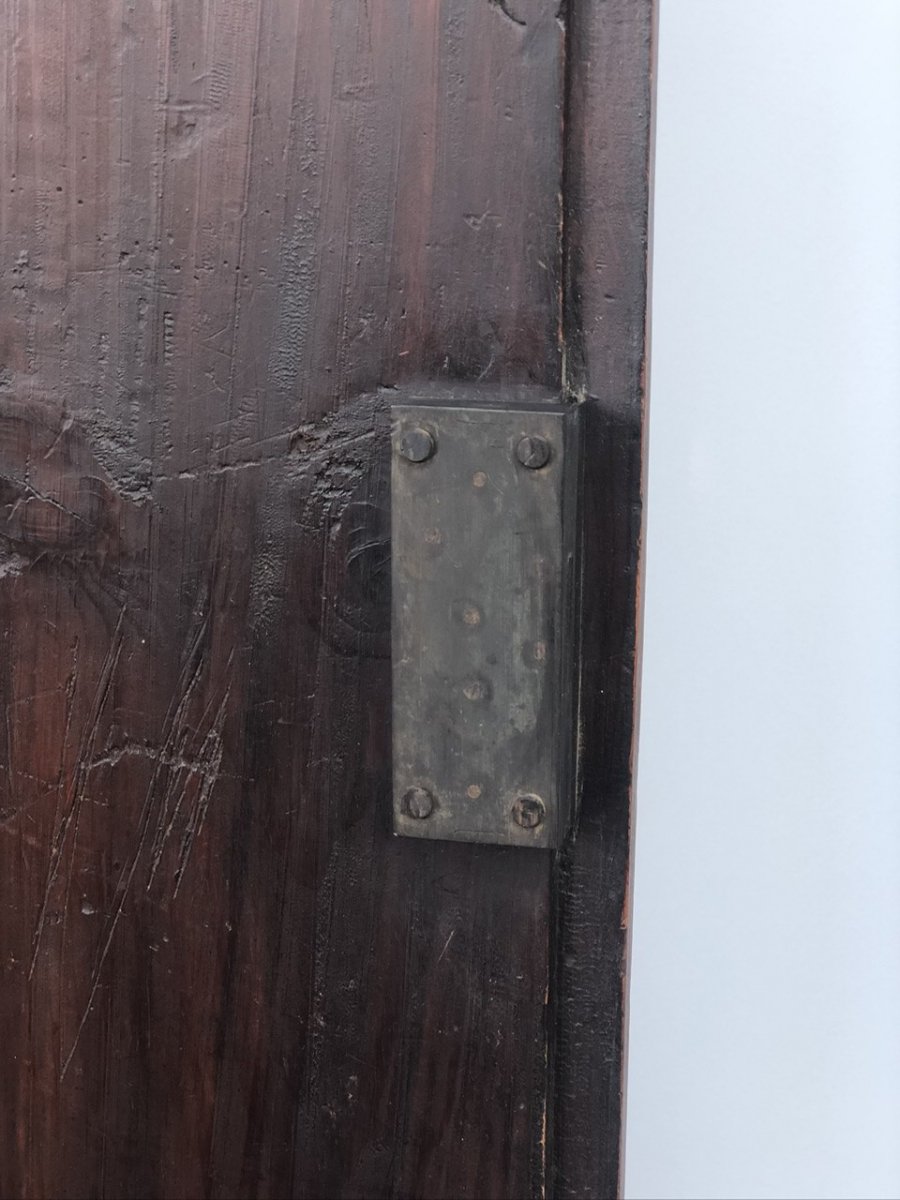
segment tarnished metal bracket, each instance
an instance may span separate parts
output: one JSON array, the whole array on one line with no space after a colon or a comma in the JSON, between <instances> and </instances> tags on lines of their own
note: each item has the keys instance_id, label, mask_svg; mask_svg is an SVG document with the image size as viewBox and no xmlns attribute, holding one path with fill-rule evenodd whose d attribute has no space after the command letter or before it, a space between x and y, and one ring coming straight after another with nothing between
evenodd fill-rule
<instances>
[{"instance_id":1,"label":"tarnished metal bracket","mask_svg":"<svg viewBox=\"0 0 900 1200\"><path fill-rule=\"evenodd\" d=\"M392 410L392 601L394 830L405 836L543 847L558 847L571 827L575 808L579 637L579 522L580 464L578 407L548 400L504 406L461 395L455 404L424 400L396 404Z\"/></svg>"}]
</instances>

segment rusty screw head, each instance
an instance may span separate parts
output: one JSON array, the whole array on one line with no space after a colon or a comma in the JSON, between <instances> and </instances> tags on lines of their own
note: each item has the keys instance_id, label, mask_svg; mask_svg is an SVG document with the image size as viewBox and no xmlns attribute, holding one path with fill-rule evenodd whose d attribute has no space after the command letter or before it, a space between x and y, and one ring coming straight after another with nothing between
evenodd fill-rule
<instances>
[{"instance_id":1,"label":"rusty screw head","mask_svg":"<svg viewBox=\"0 0 900 1200\"><path fill-rule=\"evenodd\" d=\"M416 786L407 790L402 799L402 806L405 813L414 819L427 819L432 813L435 806L434 798L427 789Z\"/></svg>"},{"instance_id":2,"label":"rusty screw head","mask_svg":"<svg viewBox=\"0 0 900 1200\"><path fill-rule=\"evenodd\" d=\"M519 462L528 469L540 469L549 461L551 453L550 445L543 437L525 435L519 441L516 448L516 455Z\"/></svg>"},{"instance_id":3,"label":"rusty screw head","mask_svg":"<svg viewBox=\"0 0 900 1200\"><path fill-rule=\"evenodd\" d=\"M399 453L407 460L414 463L423 463L433 456L436 450L436 442L431 433L419 426L405 431L401 434L398 445Z\"/></svg>"},{"instance_id":4,"label":"rusty screw head","mask_svg":"<svg viewBox=\"0 0 900 1200\"><path fill-rule=\"evenodd\" d=\"M525 829L534 829L543 821L545 814L545 807L540 798L534 795L525 794L518 797L512 807L511 814L514 821L521 827Z\"/></svg>"}]
</instances>

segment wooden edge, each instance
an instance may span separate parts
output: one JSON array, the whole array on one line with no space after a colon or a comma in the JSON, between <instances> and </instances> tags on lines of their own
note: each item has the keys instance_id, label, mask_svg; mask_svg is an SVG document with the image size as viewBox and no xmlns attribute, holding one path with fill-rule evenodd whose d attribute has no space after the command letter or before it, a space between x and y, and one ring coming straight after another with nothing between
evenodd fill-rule
<instances>
[{"instance_id":1,"label":"wooden edge","mask_svg":"<svg viewBox=\"0 0 900 1200\"><path fill-rule=\"evenodd\" d=\"M585 407L585 659L582 731L583 785L580 827L574 840L557 856L554 889L554 946L552 1067L554 1100L550 1128L550 1194L561 1200L617 1196L622 1186L628 942L630 925L632 804L637 721L645 444L644 429L647 380L650 189L656 0L570 0L565 13L567 46L564 191L564 309L566 390Z\"/></svg>"}]
</instances>

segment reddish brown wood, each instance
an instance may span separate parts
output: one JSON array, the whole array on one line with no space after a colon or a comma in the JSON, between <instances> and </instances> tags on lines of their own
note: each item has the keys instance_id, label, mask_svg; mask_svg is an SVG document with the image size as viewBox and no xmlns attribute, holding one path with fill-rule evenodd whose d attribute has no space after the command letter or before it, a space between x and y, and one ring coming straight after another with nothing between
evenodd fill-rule
<instances>
[{"instance_id":1,"label":"reddish brown wood","mask_svg":"<svg viewBox=\"0 0 900 1200\"><path fill-rule=\"evenodd\" d=\"M610 779L627 791L623 751L630 728L630 648L598 719L617 749L608 766L590 766L585 844L565 866L559 979L552 981L551 856L541 852L391 839L385 413L390 390L420 379L560 386L563 307L561 208L564 43L573 69L568 111L581 140L569 162L568 224L592 188L623 187L616 212L646 194L617 175L645 162L645 129L626 100L607 131L619 150L588 167L589 136L618 86L645 86L646 57L619 53L606 20L640 45L647 6L618 0L565 15L554 0L159 0L138 4L20 0L0 13L0 180L0 854L0 1024L0 1195L12 1197L517 1197L578 1193L597 1170L594 1133L582 1165L566 1124L590 1121L601 1055L619 1056L622 1007L591 999L597 970L621 969L621 936L610 931L628 859L624 798L607 825L596 798ZM618 365L627 403L597 406L617 436L603 445L615 480L593 511L622 568L605 632L633 638L635 502L636 387L630 350ZM582 287L584 336L577 379L596 397L616 337L638 346L646 207L611 227L624 237L621 306L604 308L582 265L570 259L569 290ZM579 235L584 264L606 252L594 209ZM593 872L606 863L610 888L595 904ZM554 1125L554 1045L562 1090ZM604 1110L604 1139L619 1116L614 1102ZM606 1027L608 1046L587 1043Z\"/></svg>"},{"instance_id":2,"label":"reddish brown wood","mask_svg":"<svg viewBox=\"0 0 900 1200\"><path fill-rule=\"evenodd\" d=\"M546 383L558 379L561 43L553 0L518 0L515 20L496 5L395 0L113 5L52 3L9 7L1 19L4 92L2 234L2 525L4 946L1 1193L5 1196L529 1195L542 1189L548 927L547 856L393 841L390 836L383 389L421 376Z\"/></svg>"},{"instance_id":3,"label":"reddish brown wood","mask_svg":"<svg viewBox=\"0 0 900 1200\"><path fill-rule=\"evenodd\" d=\"M616 1195L621 1185L633 776L637 703L639 600L647 350L648 243L655 4L650 0L615 0L582 4L574 0L569 6L565 197L567 386L586 405L584 783L579 834L558 863L555 1009L557 1079L554 1112L554 1166L552 1188L558 1197L591 1199Z\"/></svg>"}]
</instances>

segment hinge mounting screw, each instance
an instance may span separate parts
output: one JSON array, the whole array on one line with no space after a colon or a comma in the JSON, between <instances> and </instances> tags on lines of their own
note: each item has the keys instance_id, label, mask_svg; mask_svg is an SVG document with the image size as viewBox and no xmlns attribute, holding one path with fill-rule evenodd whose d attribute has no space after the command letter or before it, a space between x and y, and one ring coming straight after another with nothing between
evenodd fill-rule
<instances>
[{"instance_id":1,"label":"hinge mounting screw","mask_svg":"<svg viewBox=\"0 0 900 1200\"><path fill-rule=\"evenodd\" d=\"M405 431L401 434L398 445L400 455L407 460L414 463L423 463L432 457L436 450L436 442L431 433L419 426Z\"/></svg>"},{"instance_id":2,"label":"hinge mounting screw","mask_svg":"<svg viewBox=\"0 0 900 1200\"><path fill-rule=\"evenodd\" d=\"M516 448L516 455L519 463L529 469L540 469L550 460L551 451L549 443L542 437L525 435L519 441Z\"/></svg>"},{"instance_id":3,"label":"hinge mounting screw","mask_svg":"<svg viewBox=\"0 0 900 1200\"><path fill-rule=\"evenodd\" d=\"M521 827L525 829L533 829L542 823L545 815L545 807L541 799L537 796L529 794L518 796L512 807L511 814L514 821Z\"/></svg>"},{"instance_id":4,"label":"hinge mounting screw","mask_svg":"<svg viewBox=\"0 0 900 1200\"><path fill-rule=\"evenodd\" d=\"M402 799L403 810L411 817L417 819L425 819L431 815L435 806L434 798L428 790L421 787L412 787L406 791Z\"/></svg>"}]
</instances>

